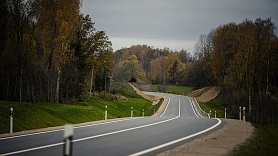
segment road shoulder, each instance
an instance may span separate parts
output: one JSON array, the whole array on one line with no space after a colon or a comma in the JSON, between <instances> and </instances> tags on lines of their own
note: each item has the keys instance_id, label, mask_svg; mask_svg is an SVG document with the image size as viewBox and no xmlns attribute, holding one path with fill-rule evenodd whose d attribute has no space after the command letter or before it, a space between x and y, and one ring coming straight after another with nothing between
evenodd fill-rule
<instances>
[{"instance_id":1,"label":"road shoulder","mask_svg":"<svg viewBox=\"0 0 278 156\"><path fill-rule=\"evenodd\" d=\"M245 132L244 133L244 128L243 121L236 120L232 119L227 119L227 124L222 128L206 136L204 136L193 141L185 144L173 149L164 152L157 155L159 156L182 155L193 156L214 155L212 156L232 155L233 150L234 150L239 146L241 145L249 139L250 139L255 136L254 135L255 129L250 123L246 122Z\"/></svg>"}]
</instances>

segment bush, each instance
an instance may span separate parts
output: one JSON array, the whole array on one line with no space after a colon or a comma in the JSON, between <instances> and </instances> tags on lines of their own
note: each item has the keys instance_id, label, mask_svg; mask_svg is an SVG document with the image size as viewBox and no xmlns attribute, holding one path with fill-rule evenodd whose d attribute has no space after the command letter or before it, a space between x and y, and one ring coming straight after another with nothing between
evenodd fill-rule
<instances>
[{"instance_id":1,"label":"bush","mask_svg":"<svg viewBox=\"0 0 278 156\"><path fill-rule=\"evenodd\" d=\"M180 94L180 91L178 90L173 90L172 89L171 94Z\"/></svg>"}]
</instances>

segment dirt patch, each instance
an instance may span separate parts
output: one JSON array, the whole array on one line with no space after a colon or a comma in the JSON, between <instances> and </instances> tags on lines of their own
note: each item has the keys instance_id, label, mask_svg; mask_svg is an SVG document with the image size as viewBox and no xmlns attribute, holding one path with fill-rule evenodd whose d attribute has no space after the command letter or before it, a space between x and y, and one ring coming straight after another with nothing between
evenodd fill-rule
<instances>
[{"instance_id":1,"label":"dirt patch","mask_svg":"<svg viewBox=\"0 0 278 156\"><path fill-rule=\"evenodd\" d=\"M243 121L230 119L227 119L227 124L222 128L210 134L203 137L197 139L186 144L180 146L176 148L166 151L162 153L158 154L158 156L167 156L174 155L181 156L185 155L190 156L205 156L209 155L213 156L232 155L234 150L235 149L239 146L241 145L247 140L253 137L255 129L250 123L246 122L245 132L244 133Z\"/></svg>"},{"instance_id":2,"label":"dirt patch","mask_svg":"<svg viewBox=\"0 0 278 156\"><path fill-rule=\"evenodd\" d=\"M203 102L208 102L213 99L217 97L221 91L222 88L220 87L211 87L210 89L206 91L200 96L196 98L198 101Z\"/></svg>"},{"instance_id":3,"label":"dirt patch","mask_svg":"<svg viewBox=\"0 0 278 156\"><path fill-rule=\"evenodd\" d=\"M144 98L148 100L153 101L153 104L157 104L162 97L160 96L149 95L145 94L141 91L131 84L129 85L132 86L136 93Z\"/></svg>"}]
</instances>

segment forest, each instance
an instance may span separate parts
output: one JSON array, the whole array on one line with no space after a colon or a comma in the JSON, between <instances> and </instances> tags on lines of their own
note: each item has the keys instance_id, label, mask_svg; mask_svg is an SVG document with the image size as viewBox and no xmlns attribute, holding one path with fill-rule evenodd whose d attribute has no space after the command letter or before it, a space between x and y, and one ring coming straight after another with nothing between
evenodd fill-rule
<instances>
[{"instance_id":1,"label":"forest","mask_svg":"<svg viewBox=\"0 0 278 156\"><path fill-rule=\"evenodd\" d=\"M238 24L232 22L211 30L208 34L201 35L195 46L195 52L193 55L185 50L173 51L168 48L161 49L155 48L145 45L135 45L128 48L123 48L113 53L115 64L115 68L112 72L113 78L117 81L127 81L132 77L136 77L154 84L162 85L167 84L189 86L197 89L208 86L218 86L223 88L222 97L229 112L235 116L238 115L239 107L246 107L248 117L256 123L278 123L278 68L277 64L278 60L278 39L275 33L276 28L271 19L261 19L259 18L253 21L247 19Z\"/></svg>"},{"instance_id":2,"label":"forest","mask_svg":"<svg viewBox=\"0 0 278 156\"><path fill-rule=\"evenodd\" d=\"M76 99L81 100L85 98L92 92L109 92L109 81L122 82L127 82L134 77L148 83L163 85L176 85L189 86L197 89L207 86L218 86L224 88L221 95L229 112L237 116L239 106L246 106L249 119L257 123L278 123L278 41L275 24L269 19L263 19L259 18L253 21L247 19L240 23L228 23L212 29L208 34L202 34L196 43L194 54L189 53L186 49L171 51L165 44L165 48L161 49L146 45L134 45L113 51L111 42L105 32L96 30L93 22L89 15L84 15L79 11L83 4L78 0L1 0L0 39L0 100L5 101L32 102L51 102L62 103L64 99Z\"/></svg>"},{"instance_id":3,"label":"forest","mask_svg":"<svg viewBox=\"0 0 278 156\"><path fill-rule=\"evenodd\" d=\"M79 0L2 0L1 3L0 63L0 89L0 100L10 101L29 102L47 101L61 103L62 99L75 98L82 98L88 89L88 81L92 68L95 72L94 77L96 77L96 89L103 84L104 80L103 75L110 72L114 66L112 55L113 51L111 42L104 31L97 31L94 27L94 23L88 15L84 16L80 11L81 3Z\"/></svg>"}]
</instances>

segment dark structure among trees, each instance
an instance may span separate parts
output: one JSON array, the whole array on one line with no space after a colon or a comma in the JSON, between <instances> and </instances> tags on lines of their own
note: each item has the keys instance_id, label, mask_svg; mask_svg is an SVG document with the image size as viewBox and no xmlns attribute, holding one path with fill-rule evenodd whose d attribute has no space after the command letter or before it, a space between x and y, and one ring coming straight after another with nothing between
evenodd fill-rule
<instances>
[{"instance_id":1,"label":"dark structure among trees","mask_svg":"<svg viewBox=\"0 0 278 156\"><path fill-rule=\"evenodd\" d=\"M131 83L136 83L137 81L138 80L134 77L133 77L128 81Z\"/></svg>"}]
</instances>

